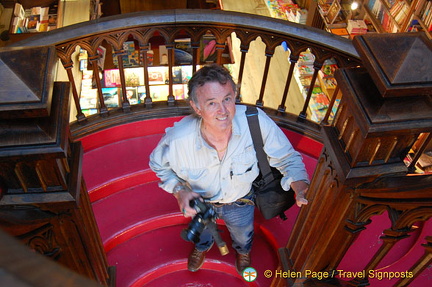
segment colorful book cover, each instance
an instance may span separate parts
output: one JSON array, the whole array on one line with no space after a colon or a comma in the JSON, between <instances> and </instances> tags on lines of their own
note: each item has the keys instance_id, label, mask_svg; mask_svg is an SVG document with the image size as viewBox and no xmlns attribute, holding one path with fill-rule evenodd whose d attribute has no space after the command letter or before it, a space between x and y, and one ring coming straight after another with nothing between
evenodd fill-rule
<instances>
[{"instance_id":1,"label":"colorful book cover","mask_svg":"<svg viewBox=\"0 0 432 287\"><path fill-rule=\"evenodd\" d=\"M209 34L207 34L202 37L200 45L201 62L205 63L208 62L215 62L216 60L216 39L213 35Z\"/></svg>"},{"instance_id":2,"label":"colorful book cover","mask_svg":"<svg viewBox=\"0 0 432 287\"><path fill-rule=\"evenodd\" d=\"M193 57L192 54L191 40L188 38L186 39L176 39L175 42L175 48L174 53L175 65L187 65L192 64Z\"/></svg>"},{"instance_id":3,"label":"colorful book cover","mask_svg":"<svg viewBox=\"0 0 432 287\"><path fill-rule=\"evenodd\" d=\"M119 70L117 69L107 69L109 70L104 70L104 79L105 87L116 87L121 86L120 75Z\"/></svg>"}]
</instances>

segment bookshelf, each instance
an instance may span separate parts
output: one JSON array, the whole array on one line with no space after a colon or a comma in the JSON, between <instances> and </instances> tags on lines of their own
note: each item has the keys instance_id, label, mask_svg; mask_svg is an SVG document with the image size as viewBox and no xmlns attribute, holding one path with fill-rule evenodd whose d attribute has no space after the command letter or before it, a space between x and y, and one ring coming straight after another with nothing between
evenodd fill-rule
<instances>
[{"instance_id":1,"label":"bookshelf","mask_svg":"<svg viewBox=\"0 0 432 287\"><path fill-rule=\"evenodd\" d=\"M297 62L294 71L294 77L297 84L298 85L303 96L306 99L309 89L312 89L311 99L309 105L309 112L313 121L320 123L324 118L327 112L331 100L336 90L337 83L334 77L334 72L337 67L336 62L332 59L326 60L322 67L318 72L318 77L313 86L311 82L314 71L313 64L315 60L315 57L308 49L300 54L299 60ZM340 100L340 96L338 93L333 109L336 110ZM330 113L330 121L333 117L334 113Z\"/></svg>"},{"instance_id":2,"label":"bookshelf","mask_svg":"<svg viewBox=\"0 0 432 287\"><path fill-rule=\"evenodd\" d=\"M54 6L49 14L56 15L56 17L51 17L51 22L47 28L47 32L54 29L94 19L100 18L102 13L101 8L102 3L98 0L0 0L0 33L2 33L1 37L0 46L6 46L18 41L23 40L39 33L45 33L42 31L36 31L37 29L29 32L27 27L20 29L19 33L15 31L17 27L11 27L15 20L14 19L15 15L14 14L15 6L17 6L17 11L19 11L17 4L20 4L24 10L24 14L32 9L36 10L42 8ZM39 24L39 28L43 30L44 25ZM83 13L83 11L88 11L88 13ZM56 23L52 22L56 19Z\"/></svg>"},{"instance_id":3,"label":"bookshelf","mask_svg":"<svg viewBox=\"0 0 432 287\"><path fill-rule=\"evenodd\" d=\"M16 41L24 39L36 33L45 32L62 27L62 20L63 6L64 2L60 0L56 0L54 1L5 1L3 7L4 7L3 12L8 9L6 17L9 17L8 36L11 40Z\"/></svg>"},{"instance_id":4,"label":"bookshelf","mask_svg":"<svg viewBox=\"0 0 432 287\"><path fill-rule=\"evenodd\" d=\"M363 4L363 8L365 16L372 24L378 32L385 33L413 32L422 31L426 32L427 36L432 39L432 2L425 0L368 0Z\"/></svg>"},{"instance_id":5,"label":"bookshelf","mask_svg":"<svg viewBox=\"0 0 432 287\"><path fill-rule=\"evenodd\" d=\"M180 37L174 40L173 49L173 60L172 75L169 74L168 48L162 36L156 34L150 39L147 54L147 69L149 90L147 90L143 54L139 47L139 42L131 38L123 44L123 50L117 52L108 44L104 42L98 49L99 58L98 65L104 102L108 109L116 108L121 106L123 89L122 88L119 65L119 57L121 57L125 80L126 96L131 105L145 103L146 97L150 97L153 102L168 100L170 78L173 84L172 92L175 99L179 100L187 98L187 84L193 73L193 52L190 38L184 38ZM87 52L81 49L78 59L82 77L80 91L80 103L83 113L87 116L97 113L100 106L97 87L94 77L93 67L89 65ZM199 64L198 69L201 65L216 62L216 38L210 32L201 37L198 58ZM233 64L233 57L231 51L231 40L228 36L222 55L221 64Z\"/></svg>"},{"instance_id":6,"label":"bookshelf","mask_svg":"<svg viewBox=\"0 0 432 287\"><path fill-rule=\"evenodd\" d=\"M428 0L366 0L362 1L332 0L318 0L317 5L316 14L320 15L321 20L315 23L314 27L321 28L338 35L344 36L350 38L361 33L353 33L348 29L347 33L344 29L349 28L349 22L354 20L365 25L367 29L363 32L394 33L424 31L431 40L432 38L432 1ZM355 10L351 10L350 6L352 2L358 2L360 7Z\"/></svg>"}]
</instances>

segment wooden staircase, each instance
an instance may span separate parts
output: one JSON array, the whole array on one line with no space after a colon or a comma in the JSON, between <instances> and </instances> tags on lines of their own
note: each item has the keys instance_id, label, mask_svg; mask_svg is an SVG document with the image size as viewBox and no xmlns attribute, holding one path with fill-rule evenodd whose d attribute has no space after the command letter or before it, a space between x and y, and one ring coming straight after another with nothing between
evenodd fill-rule
<instances>
[{"instance_id":1,"label":"wooden staircase","mask_svg":"<svg viewBox=\"0 0 432 287\"><path fill-rule=\"evenodd\" d=\"M81 138L84 149L84 157L83 172L109 264L117 268L117 286L270 286L271 279L262 276L265 270L276 270L278 263L277 249L285 245L299 209L295 206L287 212L288 220L284 222L277 218L266 222L257 211L256 215L254 247L252 253L253 266L260 274L255 282L251 285L236 273L234 265L235 259L235 252L232 248L227 256L222 256L216 247L209 252L205 263L200 271L192 273L187 270L187 257L193 245L181 239L180 234L181 230L186 227L189 221L182 216L174 199L158 187L158 180L148 166L149 155L161 137L164 129L181 118L176 117L162 120L151 120L119 126ZM320 143L291 132L286 131L294 146L301 149L310 175L313 173L321 147ZM229 234L221 220L219 225L224 240L230 245Z\"/></svg>"}]
</instances>

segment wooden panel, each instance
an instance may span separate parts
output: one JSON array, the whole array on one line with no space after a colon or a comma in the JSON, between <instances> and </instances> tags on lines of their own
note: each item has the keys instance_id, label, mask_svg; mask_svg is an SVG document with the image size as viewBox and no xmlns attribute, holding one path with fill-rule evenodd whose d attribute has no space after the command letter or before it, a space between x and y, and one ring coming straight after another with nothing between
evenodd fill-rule
<instances>
[{"instance_id":1,"label":"wooden panel","mask_svg":"<svg viewBox=\"0 0 432 287\"><path fill-rule=\"evenodd\" d=\"M36 48L11 48L5 49L0 52L0 72L1 76L0 81L0 118L11 118L32 117L45 116L49 115L51 103L51 97L53 86L54 73L53 73L56 63L57 58L54 47Z\"/></svg>"},{"instance_id":2,"label":"wooden panel","mask_svg":"<svg viewBox=\"0 0 432 287\"><path fill-rule=\"evenodd\" d=\"M385 35L374 34L360 35L353 40L353 43L359 53L364 60L364 64L380 92L383 97L400 97L426 95L432 95L432 63L432 43L424 33L404 33L403 36L395 34L383 34ZM392 47L392 49L386 49L383 47Z\"/></svg>"}]
</instances>

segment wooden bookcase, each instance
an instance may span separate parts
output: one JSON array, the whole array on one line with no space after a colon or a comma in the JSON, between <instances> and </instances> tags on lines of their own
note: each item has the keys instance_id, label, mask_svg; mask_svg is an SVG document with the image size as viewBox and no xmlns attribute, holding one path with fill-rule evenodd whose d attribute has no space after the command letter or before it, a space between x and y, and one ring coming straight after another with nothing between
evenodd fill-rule
<instances>
[{"instance_id":1,"label":"wooden bookcase","mask_svg":"<svg viewBox=\"0 0 432 287\"><path fill-rule=\"evenodd\" d=\"M353 11L349 8L352 1L340 0L318 0L316 10L313 14L309 12L310 17L314 17L314 20L308 21L315 27L329 31L346 27L348 20L363 20L366 24L368 28L368 32L389 33L413 32L424 31L431 40L432 38L432 1L428 0L366 0L362 1L358 0L360 7Z\"/></svg>"},{"instance_id":2,"label":"wooden bookcase","mask_svg":"<svg viewBox=\"0 0 432 287\"><path fill-rule=\"evenodd\" d=\"M418 31L422 31L426 32L427 36L432 39L432 2L424 0L414 0L410 1L406 0L369 0L363 4L364 13L366 18L370 20L378 32L396 33L401 32Z\"/></svg>"},{"instance_id":3,"label":"wooden bookcase","mask_svg":"<svg viewBox=\"0 0 432 287\"><path fill-rule=\"evenodd\" d=\"M64 1L58 0L22 1L17 0L13 1L3 1L3 12L8 13L5 17L9 17L8 34L10 42L14 42L25 39L39 33L46 32L57 28L62 27L63 9Z\"/></svg>"}]
</instances>

